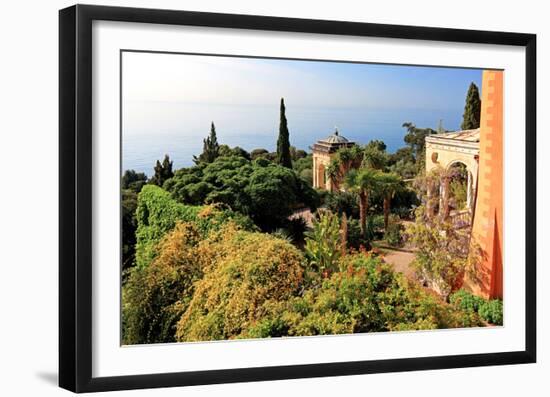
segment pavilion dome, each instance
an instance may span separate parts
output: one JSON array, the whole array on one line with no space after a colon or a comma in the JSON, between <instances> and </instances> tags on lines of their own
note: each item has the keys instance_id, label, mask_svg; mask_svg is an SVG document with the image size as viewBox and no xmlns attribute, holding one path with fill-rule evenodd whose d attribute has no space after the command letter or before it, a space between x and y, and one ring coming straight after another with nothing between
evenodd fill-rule
<instances>
[{"instance_id":1,"label":"pavilion dome","mask_svg":"<svg viewBox=\"0 0 550 397\"><path fill-rule=\"evenodd\" d=\"M334 133L323 140L324 142L332 144L340 144L349 143L349 140L343 136L339 135L338 129L336 129Z\"/></svg>"}]
</instances>

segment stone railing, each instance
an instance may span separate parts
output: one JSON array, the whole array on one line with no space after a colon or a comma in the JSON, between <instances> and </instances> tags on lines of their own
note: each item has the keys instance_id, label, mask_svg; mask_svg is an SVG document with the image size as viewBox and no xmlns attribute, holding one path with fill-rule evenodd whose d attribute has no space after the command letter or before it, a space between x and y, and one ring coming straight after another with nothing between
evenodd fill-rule
<instances>
[{"instance_id":1,"label":"stone railing","mask_svg":"<svg viewBox=\"0 0 550 397\"><path fill-rule=\"evenodd\" d=\"M459 229L471 227L471 214L469 209L465 209L463 210L459 210L451 211L449 215L452 222L455 227Z\"/></svg>"}]
</instances>

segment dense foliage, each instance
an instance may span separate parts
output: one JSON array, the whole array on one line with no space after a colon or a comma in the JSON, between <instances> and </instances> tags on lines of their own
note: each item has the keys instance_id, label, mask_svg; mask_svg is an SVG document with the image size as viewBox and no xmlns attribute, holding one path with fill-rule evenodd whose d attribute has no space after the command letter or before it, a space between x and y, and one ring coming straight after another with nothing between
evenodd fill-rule
<instances>
[{"instance_id":1,"label":"dense foliage","mask_svg":"<svg viewBox=\"0 0 550 397\"><path fill-rule=\"evenodd\" d=\"M395 247L399 247L403 245L404 241L403 233L404 227L398 222L393 221L388 224L385 228L384 239L389 246Z\"/></svg>"},{"instance_id":2,"label":"dense foliage","mask_svg":"<svg viewBox=\"0 0 550 397\"><path fill-rule=\"evenodd\" d=\"M310 335L458 327L480 325L477 314L443 302L408 281L380 259L365 252L342 255L337 216L330 214L318 224L331 232L318 234L337 242L332 249L330 265L318 266L318 261L310 259L286 240L267 234L246 230L235 223L244 219L231 217L214 207L191 207L176 203L160 187L146 186L140 194L139 213L141 238L151 238L150 244L140 240L144 246L154 246L154 253L146 266L133 268L123 290L123 341L128 344L302 335ZM171 219L185 219L172 225ZM324 242L322 238L317 238L316 243Z\"/></svg>"},{"instance_id":3,"label":"dense foliage","mask_svg":"<svg viewBox=\"0 0 550 397\"><path fill-rule=\"evenodd\" d=\"M339 264L340 270L320 282L318 286L307 288L303 294L267 307L265 315L248 330L248 337L296 336L337 334L399 330L447 328L479 325L476 316L469 313L464 313L449 305L443 304L437 299L411 284L401 275L393 272L389 266L382 263L380 259L362 253L343 257Z\"/></svg>"},{"instance_id":4,"label":"dense foliage","mask_svg":"<svg viewBox=\"0 0 550 397\"><path fill-rule=\"evenodd\" d=\"M242 148L238 146L236 146L232 148L230 146L223 144L222 143L219 147L219 157L229 157L234 156L243 158L247 160L251 160L251 154Z\"/></svg>"},{"instance_id":5,"label":"dense foliage","mask_svg":"<svg viewBox=\"0 0 550 397\"><path fill-rule=\"evenodd\" d=\"M121 189L125 190L129 189L137 193L142 190L141 189L147 182L147 176L143 173L139 173L133 170L126 170L122 177L121 182Z\"/></svg>"},{"instance_id":6,"label":"dense foliage","mask_svg":"<svg viewBox=\"0 0 550 397\"><path fill-rule=\"evenodd\" d=\"M416 222L407 227L407 238L417 248L413 264L420 278L428 282L446 298L454 291L460 288L466 270L473 267L475 261L479 259L478 247L470 241L470 235L468 229L457 228L454 224L446 219L439 217L427 218L424 207L418 207Z\"/></svg>"},{"instance_id":7,"label":"dense foliage","mask_svg":"<svg viewBox=\"0 0 550 397\"><path fill-rule=\"evenodd\" d=\"M452 294L449 299L450 303L455 305L463 310L473 312L478 312L479 308L484 302L483 298L477 296L472 294L464 289L460 289Z\"/></svg>"},{"instance_id":8,"label":"dense foliage","mask_svg":"<svg viewBox=\"0 0 550 397\"><path fill-rule=\"evenodd\" d=\"M256 148L258 149L254 149L250 152L251 160L254 160L260 158L265 158L269 159L270 153L269 151L263 148Z\"/></svg>"},{"instance_id":9,"label":"dense foliage","mask_svg":"<svg viewBox=\"0 0 550 397\"><path fill-rule=\"evenodd\" d=\"M145 267L153 260L157 253L157 245L165 234L174 228L178 221L193 222L201 236L205 236L212 230L229 221L234 222L244 229L253 230L254 226L249 218L233 211L214 206L192 206L179 203L172 199L169 193L160 188L153 185L146 185L138 196L137 217L137 225L136 262L139 268Z\"/></svg>"},{"instance_id":10,"label":"dense foliage","mask_svg":"<svg viewBox=\"0 0 550 397\"><path fill-rule=\"evenodd\" d=\"M177 201L188 204L197 205L205 203L224 203L234 210L249 216L259 226L264 230L271 230L284 225L288 216L292 214L293 210L302 205L315 209L319 202L317 193L292 170L272 163L268 159L260 158L250 161L242 157L218 157L213 163L179 170L164 186Z\"/></svg>"},{"instance_id":11,"label":"dense foliage","mask_svg":"<svg viewBox=\"0 0 550 397\"><path fill-rule=\"evenodd\" d=\"M131 267L135 264L135 251L137 222L136 216L137 204L137 193L130 189L123 189L121 196L121 214L122 242L121 246L122 252L122 270L124 271Z\"/></svg>"},{"instance_id":12,"label":"dense foliage","mask_svg":"<svg viewBox=\"0 0 550 397\"><path fill-rule=\"evenodd\" d=\"M159 254L147 267L134 268L123 288L123 343L128 344L135 344L169 342L175 341L175 325L186 307L193 294L194 288L194 282L202 278L204 262L201 257L197 255L196 248L200 240L200 234L193 224L187 223L178 223L161 241L158 248Z\"/></svg>"},{"instance_id":13,"label":"dense foliage","mask_svg":"<svg viewBox=\"0 0 550 397\"><path fill-rule=\"evenodd\" d=\"M490 300L483 303L479 308L479 314L481 318L490 323L497 325L503 325L503 305L501 300L496 299L494 300Z\"/></svg>"},{"instance_id":14,"label":"dense foliage","mask_svg":"<svg viewBox=\"0 0 550 397\"><path fill-rule=\"evenodd\" d=\"M313 185L313 158L311 154L310 154L294 159L293 157L293 168L297 175L298 175L311 186ZM296 151L297 155L300 155L299 151Z\"/></svg>"},{"instance_id":15,"label":"dense foliage","mask_svg":"<svg viewBox=\"0 0 550 397\"><path fill-rule=\"evenodd\" d=\"M136 217L137 201L137 195L147 182L147 176L143 173L138 173L133 170L126 170L121 179L121 214L122 242L121 246L122 254L122 268L124 272L135 264L135 252L137 221Z\"/></svg>"},{"instance_id":16,"label":"dense foliage","mask_svg":"<svg viewBox=\"0 0 550 397\"><path fill-rule=\"evenodd\" d=\"M214 258L215 264L202 280L196 283L195 293L188 307L178 323L176 337L180 341L214 340L238 338L319 335L397 330L448 328L479 325L478 317L473 313L464 312L442 302L413 285L379 259L363 253L345 256L338 263L338 269L328 277L320 277L317 283L308 282L304 275L306 271L299 252L282 240L273 239L256 233L236 232L226 229L204 245L203 255L211 250L225 252L230 251L230 255L218 255ZM250 244L260 247L260 255L250 248ZM226 248L219 250L219 244Z\"/></svg>"},{"instance_id":17,"label":"dense foliage","mask_svg":"<svg viewBox=\"0 0 550 397\"><path fill-rule=\"evenodd\" d=\"M502 301L497 299L491 300L486 300L473 294L461 288L450 296L450 302L462 310L474 313L478 313L481 318L489 323L497 325L503 325L503 308Z\"/></svg>"},{"instance_id":18,"label":"dense foliage","mask_svg":"<svg viewBox=\"0 0 550 397\"><path fill-rule=\"evenodd\" d=\"M425 138L428 136L436 133L436 131L431 128L418 128L413 122L407 122L402 125L407 131L404 140L411 150L411 152L414 156L417 173L422 173L425 165Z\"/></svg>"},{"instance_id":19,"label":"dense foliage","mask_svg":"<svg viewBox=\"0 0 550 397\"><path fill-rule=\"evenodd\" d=\"M329 210L334 213L341 215L345 213L348 218L353 217L357 219L359 218L359 208L357 196L355 193L347 191L337 191L333 192L327 192L324 196L324 206Z\"/></svg>"},{"instance_id":20,"label":"dense foliage","mask_svg":"<svg viewBox=\"0 0 550 397\"><path fill-rule=\"evenodd\" d=\"M203 279L196 283L195 292L187 309L177 324L176 338L180 341L193 341L240 338L247 335L248 329L262 318L269 306L284 301L297 294L303 278L303 258L301 252L284 240L273 237L268 234L244 232L229 226L222 229L200 244L197 254L204 260L208 260L208 270Z\"/></svg>"},{"instance_id":21,"label":"dense foliage","mask_svg":"<svg viewBox=\"0 0 550 397\"><path fill-rule=\"evenodd\" d=\"M371 242L376 239L379 230L383 229L383 220L382 216L372 215L367 217L365 235L361 232L359 219L355 218L347 218L347 246L352 249L359 250L370 246Z\"/></svg>"}]
</instances>

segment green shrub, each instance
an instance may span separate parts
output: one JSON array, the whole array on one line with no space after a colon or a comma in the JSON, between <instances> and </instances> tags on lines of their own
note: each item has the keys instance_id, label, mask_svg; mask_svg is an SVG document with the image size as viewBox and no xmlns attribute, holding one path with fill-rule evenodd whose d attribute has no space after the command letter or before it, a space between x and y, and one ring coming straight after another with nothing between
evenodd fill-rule
<instances>
[{"instance_id":1,"label":"green shrub","mask_svg":"<svg viewBox=\"0 0 550 397\"><path fill-rule=\"evenodd\" d=\"M401 216L402 213L407 216L411 216L411 209L421 204L420 200L418 198L417 193L413 189L409 188L404 188L398 190L392 198L391 203L392 212L399 214Z\"/></svg>"},{"instance_id":2,"label":"green shrub","mask_svg":"<svg viewBox=\"0 0 550 397\"><path fill-rule=\"evenodd\" d=\"M366 234L364 237L361 233L359 220L354 218L348 218L348 240L347 238L348 247L357 250L363 247L368 249L370 246L370 242L376 239L380 235L379 231L383 226L383 216L378 215L367 216L366 227Z\"/></svg>"},{"instance_id":3,"label":"green shrub","mask_svg":"<svg viewBox=\"0 0 550 397\"><path fill-rule=\"evenodd\" d=\"M480 305L484 303L483 299L477 296L470 293L463 289L461 289L453 293L450 297L450 303L454 305L463 310L470 312L477 312L480 306Z\"/></svg>"},{"instance_id":4,"label":"green shrub","mask_svg":"<svg viewBox=\"0 0 550 397\"><path fill-rule=\"evenodd\" d=\"M293 160L292 164L293 168L297 174L301 174L302 171L307 170L311 170L313 167L313 156L310 154L305 157Z\"/></svg>"},{"instance_id":5,"label":"green shrub","mask_svg":"<svg viewBox=\"0 0 550 397\"><path fill-rule=\"evenodd\" d=\"M359 207L357 201L357 195L353 193L349 192L339 192L327 192L324 198L324 203L326 208L332 212L341 215L344 213L346 214L348 218L359 218Z\"/></svg>"},{"instance_id":6,"label":"green shrub","mask_svg":"<svg viewBox=\"0 0 550 397\"><path fill-rule=\"evenodd\" d=\"M282 226L297 206L304 205L315 210L319 203L319 199L315 190L293 170L260 158L253 161L241 156L221 156L209 164L200 164L194 167L177 170L175 176L166 182L164 186L178 202L193 205L201 205L207 203L219 203L227 205L232 209L248 216L265 231L271 231Z\"/></svg>"},{"instance_id":7,"label":"green shrub","mask_svg":"<svg viewBox=\"0 0 550 397\"><path fill-rule=\"evenodd\" d=\"M298 174L300 177L302 179L310 186L314 185L313 184L313 173L312 169L307 168L303 170Z\"/></svg>"},{"instance_id":8,"label":"green shrub","mask_svg":"<svg viewBox=\"0 0 550 397\"><path fill-rule=\"evenodd\" d=\"M137 200L137 195L135 191L128 189L123 189L121 193L121 221L122 233L121 237L122 241L122 268L124 272L135 265L135 254L136 234L137 222L136 218Z\"/></svg>"},{"instance_id":9,"label":"green shrub","mask_svg":"<svg viewBox=\"0 0 550 397\"><path fill-rule=\"evenodd\" d=\"M176 337L178 341L197 341L227 339L249 337L249 328L254 327L259 328L256 332L262 335L270 332L283 333L276 325L266 322L266 313L271 305L277 305L288 300L299 292L303 279L303 256L299 250L289 243L268 234L247 232L228 225L198 245L197 256L210 263L203 278L195 284L195 291L190 304L178 323Z\"/></svg>"},{"instance_id":10,"label":"green shrub","mask_svg":"<svg viewBox=\"0 0 550 397\"><path fill-rule=\"evenodd\" d=\"M398 247L403 245L403 235L402 237L403 226L398 222L390 222L384 236L385 241L391 246Z\"/></svg>"},{"instance_id":11,"label":"green shrub","mask_svg":"<svg viewBox=\"0 0 550 397\"><path fill-rule=\"evenodd\" d=\"M482 303L479 307L479 315L486 321L493 324L499 325L503 325L503 305L501 300L490 300Z\"/></svg>"},{"instance_id":12,"label":"green shrub","mask_svg":"<svg viewBox=\"0 0 550 397\"><path fill-rule=\"evenodd\" d=\"M438 217L426 218L424 207L418 207L416 221L407 227L407 238L417 249L415 253L415 259L412 264L420 278L429 281L446 300L459 286L468 266L474 266L477 259L477 250L472 247L469 230L456 228L453 223Z\"/></svg>"},{"instance_id":13,"label":"green shrub","mask_svg":"<svg viewBox=\"0 0 550 397\"><path fill-rule=\"evenodd\" d=\"M141 344L174 342L175 325L193 295L194 282L202 278L204 264L197 252L196 247L199 242L200 235L197 229L191 223L178 223L175 228L164 237L159 244L158 250L159 254L147 267L132 269L122 291L123 344Z\"/></svg>"},{"instance_id":14,"label":"green shrub","mask_svg":"<svg viewBox=\"0 0 550 397\"><path fill-rule=\"evenodd\" d=\"M475 313L465 313L427 293L398 273L393 272L390 266L369 254L360 253L345 256L340 259L340 271L334 273L319 285L307 288L301 296L293 297L286 302L271 303L268 307L264 306L264 314L261 319L251 325L246 334L250 337L269 337L286 335L293 336L320 335L354 333L465 327L482 325Z\"/></svg>"},{"instance_id":15,"label":"green shrub","mask_svg":"<svg viewBox=\"0 0 550 397\"><path fill-rule=\"evenodd\" d=\"M194 206L184 205L173 200L168 192L154 185L146 185L138 196L138 204L136 214L137 222L136 241L136 264L140 269L146 266L156 257L156 246L161 239L168 231L172 230L177 221L190 222L194 224L201 236L207 236L211 230L216 230L222 225L230 221L247 230L254 230L255 228L251 220L247 217L233 211L213 206Z\"/></svg>"},{"instance_id":16,"label":"green shrub","mask_svg":"<svg viewBox=\"0 0 550 397\"><path fill-rule=\"evenodd\" d=\"M450 295L450 303L464 312L465 321L468 314L479 314L479 317L488 322L493 324L502 325L503 318L502 305L502 301L498 300L490 300L488 301L480 297L474 295L462 289Z\"/></svg>"}]
</instances>

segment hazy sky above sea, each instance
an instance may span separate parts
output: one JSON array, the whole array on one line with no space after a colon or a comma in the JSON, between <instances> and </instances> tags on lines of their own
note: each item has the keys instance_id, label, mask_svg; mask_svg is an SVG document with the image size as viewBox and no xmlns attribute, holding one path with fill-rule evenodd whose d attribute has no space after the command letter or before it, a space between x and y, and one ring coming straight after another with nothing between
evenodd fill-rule
<instances>
[{"instance_id":1,"label":"hazy sky above sea","mask_svg":"<svg viewBox=\"0 0 550 397\"><path fill-rule=\"evenodd\" d=\"M156 140L176 140L181 143L188 141L195 151L200 150L202 139L208 134L212 120L216 125L219 142L233 146L241 144L248 150L258 147L272 148L278 131L280 98L285 98L291 142L306 150L308 144L328 135L338 126L341 134L367 143L371 139L386 139L393 147L402 141L403 129L400 125L406 121L413 121L420 127L437 128L438 121L442 118L444 127L450 130L458 128L469 84L473 82L481 88L481 69L468 69L290 60L125 52L123 56L122 83L123 146L124 166L132 166L135 158L147 158L171 151L168 141L161 148ZM190 164L191 153L169 152L172 158L181 156L180 165ZM134 148L125 153L125 144ZM144 153L149 150L160 153ZM420 59L410 61L421 63Z\"/></svg>"}]
</instances>

